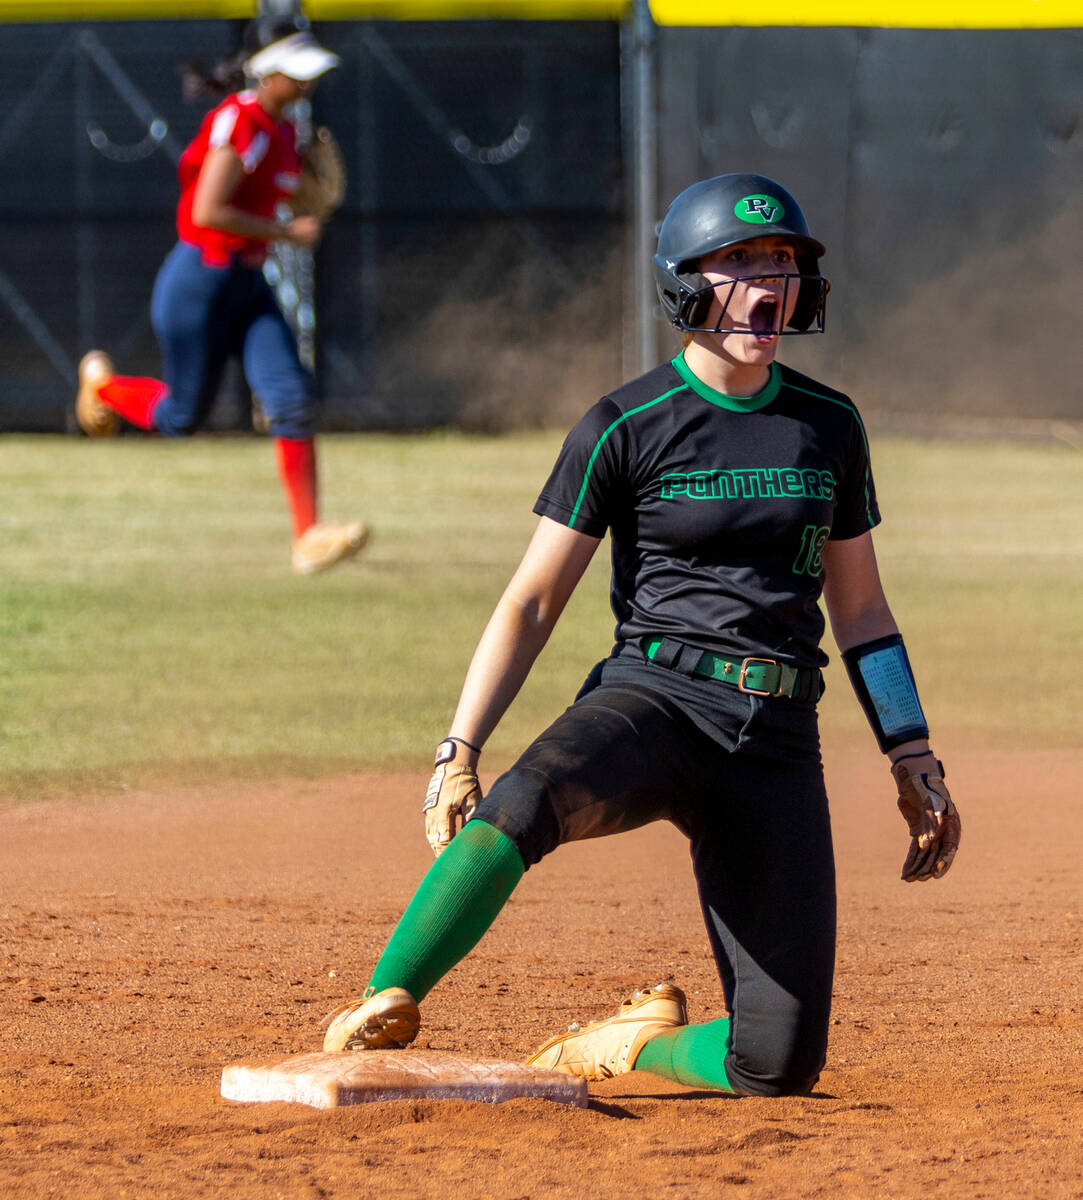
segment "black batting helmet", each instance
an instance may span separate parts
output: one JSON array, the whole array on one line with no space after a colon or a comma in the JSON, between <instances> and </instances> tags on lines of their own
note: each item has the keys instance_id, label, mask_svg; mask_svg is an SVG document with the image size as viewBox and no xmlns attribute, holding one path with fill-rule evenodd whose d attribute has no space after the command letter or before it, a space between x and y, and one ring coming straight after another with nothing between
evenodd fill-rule
<instances>
[{"instance_id":1,"label":"black batting helmet","mask_svg":"<svg viewBox=\"0 0 1083 1200\"><path fill-rule=\"evenodd\" d=\"M713 293L712 286L698 270L699 259L710 253L755 237L781 236L793 243L800 280L798 301L786 332L805 333L822 332L826 297L831 285L819 272L818 260L826 251L822 244L810 236L806 220L795 198L773 179L757 174L729 173L701 181L683 190L670 204L659 230L657 250L652 262L660 302L672 324L682 331L717 331L715 327L704 325Z\"/></svg>"}]
</instances>

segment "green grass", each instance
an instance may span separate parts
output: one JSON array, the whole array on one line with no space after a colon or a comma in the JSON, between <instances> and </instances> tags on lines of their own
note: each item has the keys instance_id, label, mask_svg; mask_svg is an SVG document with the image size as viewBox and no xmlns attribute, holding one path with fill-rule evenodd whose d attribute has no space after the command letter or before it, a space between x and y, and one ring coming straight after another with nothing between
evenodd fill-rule
<instances>
[{"instance_id":1,"label":"green grass","mask_svg":"<svg viewBox=\"0 0 1083 1200\"><path fill-rule=\"evenodd\" d=\"M875 536L881 572L892 608L906 639L930 725L1001 745L1079 746L1083 740L1083 700L1077 682L1080 638L1083 626L1083 455L1067 446L918 441L890 438L873 443L873 463L884 522ZM858 728L863 719L843 678L837 679L824 704L825 716Z\"/></svg>"},{"instance_id":2,"label":"green grass","mask_svg":"<svg viewBox=\"0 0 1083 1200\"><path fill-rule=\"evenodd\" d=\"M431 747L445 731L472 648L534 525L530 509L560 443L559 433L489 438L436 434L421 436L336 436L320 440L324 509L329 519L366 516L376 533L360 562L311 580L294 578L288 571L288 525L267 440L205 437L182 443L133 438L98 443L53 437L0 437L5 558L0 600L0 796L28 800L145 783L377 768L427 769ZM991 739L1050 745L1078 744L1083 714L1075 679L1083 580L1083 456L1066 448L880 439L872 446L885 523L877 538L881 567L934 725ZM592 663L607 652L612 632L605 551L601 552L522 694L491 741L487 762L503 762L562 708ZM835 727L868 735L843 673L835 669L824 706Z\"/></svg>"}]
</instances>

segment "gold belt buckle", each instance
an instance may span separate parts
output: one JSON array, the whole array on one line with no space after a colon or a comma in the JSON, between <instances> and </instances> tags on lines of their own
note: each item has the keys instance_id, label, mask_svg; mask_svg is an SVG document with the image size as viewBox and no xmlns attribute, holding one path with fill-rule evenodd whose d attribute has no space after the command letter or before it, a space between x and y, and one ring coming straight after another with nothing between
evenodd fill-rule
<instances>
[{"instance_id":1,"label":"gold belt buckle","mask_svg":"<svg viewBox=\"0 0 1083 1200\"><path fill-rule=\"evenodd\" d=\"M739 691L754 695L765 697L777 697L782 696L782 673L781 664L770 658L747 657L742 661L737 686ZM779 684L776 691L772 691L750 688L746 683L747 670L751 664L760 664L779 667Z\"/></svg>"}]
</instances>

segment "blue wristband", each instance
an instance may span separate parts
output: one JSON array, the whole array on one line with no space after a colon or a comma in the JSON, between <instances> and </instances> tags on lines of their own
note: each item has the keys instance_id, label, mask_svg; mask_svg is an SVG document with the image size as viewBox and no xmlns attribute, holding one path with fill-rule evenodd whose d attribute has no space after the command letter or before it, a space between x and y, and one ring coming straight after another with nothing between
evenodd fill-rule
<instances>
[{"instance_id":1,"label":"blue wristband","mask_svg":"<svg viewBox=\"0 0 1083 1200\"><path fill-rule=\"evenodd\" d=\"M855 691L883 752L914 739L928 738L929 730L921 706L913 674L901 635L896 634L851 647L842 655Z\"/></svg>"}]
</instances>

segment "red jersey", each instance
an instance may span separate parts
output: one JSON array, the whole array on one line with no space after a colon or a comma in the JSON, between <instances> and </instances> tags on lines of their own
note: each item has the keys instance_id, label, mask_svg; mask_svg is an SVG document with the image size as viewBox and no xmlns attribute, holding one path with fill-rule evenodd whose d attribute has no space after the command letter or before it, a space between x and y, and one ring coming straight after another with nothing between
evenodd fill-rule
<instances>
[{"instance_id":1,"label":"red jersey","mask_svg":"<svg viewBox=\"0 0 1083 1200\"><path fill-rule=\"evenodd\" d=\"M242 161L244 173L230 204L254 215L273 219L278 201L292 194L298 186L300 165L292 122L277 121L262 109L253 90L232 94L206 115L195 138L184 151L179 162L180 199L176 218L180 240L202 248L204 261L211 265L227 265L233 255L242 254L248 262L260 262L266 253L266 241L194 225L191 214L194 192L203 162L211 149L229 144Z\"/></svg>"}]
</instances>

